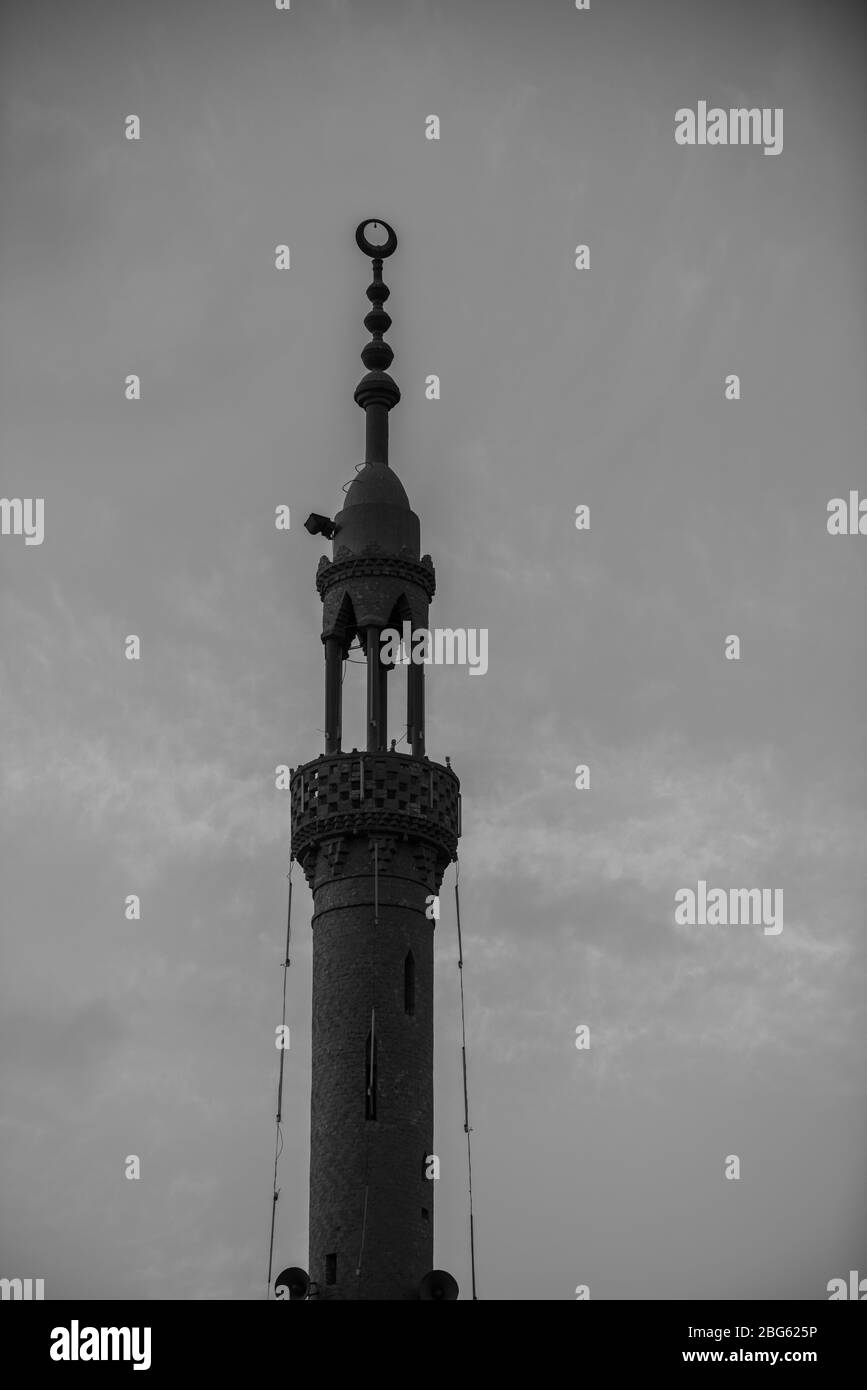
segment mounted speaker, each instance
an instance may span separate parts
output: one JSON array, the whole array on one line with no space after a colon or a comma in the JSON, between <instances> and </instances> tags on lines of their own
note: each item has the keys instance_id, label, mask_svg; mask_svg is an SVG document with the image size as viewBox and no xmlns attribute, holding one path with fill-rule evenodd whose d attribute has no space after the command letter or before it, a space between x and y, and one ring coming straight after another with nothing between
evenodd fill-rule
<instances>
[{"instance_id":1,"label":"mounted speaker","mask_svg":"<svg viewBox=\"0 0 867 1390\"><path fill-rule=\"evenodd\" d=\"M311 535L321 534L328 539L333 538L339 528L336 525L330 518L321 514L311 513L304 524L305 527Z\"/></svg>"},{"instance_id":2,"label":"mounted speaker","mask_svg":"<svg viewBox=\"0 0 867 1390\"><path fill-rule=\"evenodd\" d=\"M288 1267L277 1276L274 1286L276 1299L303 1300L307 1298L310 1287L310 1279L305 1270L297 1267Z\"/></svg>"},{"instance_id":3,"label":"mounted speaker","mask_svg":"<svg viewBox=\"0 0 867 1390\"><path fill-rule=\"evenodd\" d=\"M459 1289L457 1282L448 1272L440 1270L432 1270L423 1279L419 1287L419 1299L426 1301L431 1300L443 1300L454 1301L458 1299Z\"/></svg>"}]
</instances>

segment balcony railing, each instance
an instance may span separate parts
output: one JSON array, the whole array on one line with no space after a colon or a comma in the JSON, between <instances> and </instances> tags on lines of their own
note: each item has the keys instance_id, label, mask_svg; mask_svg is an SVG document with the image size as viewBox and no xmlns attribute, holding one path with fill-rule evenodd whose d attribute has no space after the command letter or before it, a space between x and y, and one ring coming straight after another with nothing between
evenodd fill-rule
<instances>
[{"instance_id":1,"label":"balcony railing","mask_svg":"<svg viewBox=\"0 0 867 1390\"><path fill-rule=\"evenodd\" d=\"M427 759L391 751L343 753L323 756L294 770L291 780L292 848L296 855L309 844L334 835L378 828L387 833L408 833L433 841L454 858L460 833L460 783L453 771Z\"/></svg>"}]
</instances>

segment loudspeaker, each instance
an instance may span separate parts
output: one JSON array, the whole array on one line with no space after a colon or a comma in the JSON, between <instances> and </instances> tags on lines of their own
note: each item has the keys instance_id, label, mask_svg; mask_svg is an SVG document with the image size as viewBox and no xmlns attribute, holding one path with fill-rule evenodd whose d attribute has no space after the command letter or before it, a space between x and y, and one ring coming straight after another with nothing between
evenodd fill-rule
<instances>
[{"instance_id":1,"label":"loudspeaker","mask_svg":"<svg viewBox=\"0 0 867 1390\"><path fill-rule=\"evenodd\" d=\"M442 1300L454 1301L458 1299L459 1289L457 1282L448 1272L440 1270L432 1270L423 1279L419 1287L419 1299L424 1300Z\"/></svg>"},{"instance_id":2,"label":"loudspeaker","mask_svg":"<svg viewBox=\"0 0 867 1390\"><path fill-rule=\"evenodd\" d=\"M275 1294L278 1299L284 1299L288 1296L289 1300L302 1300L307 1298L310 1285L310 1278L303 1269L296 1267L289 1267L280 1273L277 1277L274 1284Z\"/></svg>"},{"instance_id":3,"label":"loudspeaker","mask_svg":"<svg viewBox=\"0 0 867 1390\"><path fill-rule=\"evenodd\" d=\"M328 539L333 538L339 528L336 525L329 517L320 514L311 513L304 524L305 527L311 535L321 534Z\"/></svg>"}]
</instances>

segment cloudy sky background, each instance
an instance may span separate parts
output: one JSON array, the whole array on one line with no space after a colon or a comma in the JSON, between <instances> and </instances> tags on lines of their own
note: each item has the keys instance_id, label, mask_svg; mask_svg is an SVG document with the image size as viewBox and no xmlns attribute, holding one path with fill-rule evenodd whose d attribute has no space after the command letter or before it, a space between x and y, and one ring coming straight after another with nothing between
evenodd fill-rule
<instances>
[{"instance_id":1,"label":"cloudy sky background","mask_svg":"<svg viewBox=\"0 0 867 1390\"><path fill-rule=\"evenodd\" d=\"M595 0L588 14L563 1L304 3L57 3L4 9L0 139L0 413L4 495L46 498L45 544L2 538L3 915L0 1275L45 1278L49 1298L258 1298L265 1292L290 813L272 771L321 751L323 668L314 573L323 546L300 526L309 509L333 514L363 452L363 417L354 403L368 274L352 234L363 216L385 216L401 239L387 272L401 404L392 416L392 453L438 570L434 623L490 630L488 675L447 667L429 672L428 751L451 756L465 794L461 852L479 1289L484 1299L570 1299L581 1282L594 1298L824 1298L828 1279L865 1266L865 539L827 536L827 500L866 486L865 417L863 28L850 4ZM437 930L436 1259L470 1292L452 869ZM297 870L276 1265L306 1264L311 898ZM784 153L675 146L674 110L699 102L784 108ZM702 877L714 886L783 888L785 930L675 927L674 893ZM362 742L356 669L347 680L346 742ZM128 372L142 376L142 402L123 400ZM124 920L126 894L142 895L142 922ZM142 636L142 662L123 659L126 634ZM727 373L741 375L742 401L723 400ZM291 245L292 270L274 270L274 245ZM142 117L140 144L122 138L129 112ZM591 765L591 791L574 790L575 764ZM441 375L442 401L425 401L424 377ZM289 534L272 527L279 503L293 508ZM741 636L741 662L722 657L728 633ZM591 270L573 269L577 243L590 244ZM591 531L573 529L577 504L591 506ZM427 114L441 116L442 140L424 140ZM574 1050L577 1024L590 1024L591 1051ZM741 1157L741 1181L724 1180L727 1154ZM130 1153L141 1155L141 1181L123 1178Z\"/></svg>"}]
</instances>

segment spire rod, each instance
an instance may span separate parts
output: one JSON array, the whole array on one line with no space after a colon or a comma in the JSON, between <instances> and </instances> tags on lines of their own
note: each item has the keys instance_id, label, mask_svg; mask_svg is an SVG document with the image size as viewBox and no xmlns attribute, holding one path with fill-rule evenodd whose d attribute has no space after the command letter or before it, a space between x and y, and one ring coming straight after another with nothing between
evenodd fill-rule
<instances>
[{"instance_id":1,"label":"spire rod","mask_svg":"<svg viewBox=\"0 0 867 1390\"><path fill-rule=\"evenodd\" d=\"M392 347L382 339L393 321L383 306L391 291L382 278L383 259L393 254L397 246L397 238L393 229L380 219L368 219L359 224L355 234L357 246L372 260L373 278L365 293L373 306L364 318L364 324L372 336L360 354L367 371L355 390L354 399L366 413L366 439L365 462L388 465L388 413L400 399L399 389L387 370L394 358Z\"/></svg>"}]
</instances>

